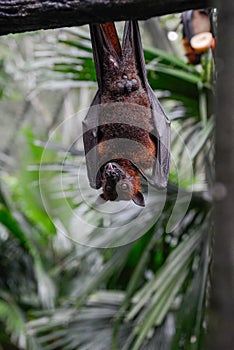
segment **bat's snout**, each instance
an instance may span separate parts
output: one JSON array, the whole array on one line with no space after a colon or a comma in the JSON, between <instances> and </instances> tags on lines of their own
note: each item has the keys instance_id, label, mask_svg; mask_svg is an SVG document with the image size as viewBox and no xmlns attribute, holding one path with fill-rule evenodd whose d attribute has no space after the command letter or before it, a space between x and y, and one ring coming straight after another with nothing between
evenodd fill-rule
<instances>
[{"instance_id":1,"label":"bat's snout","mask_svg":"<svg viewBox=\"0 0 234 350\"><path fill-rule=\"evenodd\" d=\"M116 164L112 162L110 162L106 164L104 169L105 177L113 180L114 181L118 181L119 179L119 173L118 168Z\"/></svg>"},{"instance_id":2,"label":"bat's snout","mask_svg":"<svg viewBox=\"0 0 234 350\"><path fill-rule=\"evenodd\" d=\"M108 162L110 163L107 163L105 167L105 171L111 171L115 169L116 167L112 162Z\"/></svg>"}]
</instances>

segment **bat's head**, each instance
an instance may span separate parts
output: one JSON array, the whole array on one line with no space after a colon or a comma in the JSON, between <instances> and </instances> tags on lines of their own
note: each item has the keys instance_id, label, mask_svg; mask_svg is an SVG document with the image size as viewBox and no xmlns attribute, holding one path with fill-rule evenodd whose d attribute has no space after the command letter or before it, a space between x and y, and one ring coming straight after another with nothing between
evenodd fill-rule
<instances>
[{"instance_id":1,"label":"bat's head","mask_svg":"<svg viewBox=\"0 0 234 350\"><path fill-rule=\"evenodd\" d=\"M109 200L111 201L128 200L132 200L137 205L141 206L145 206L143 194L140 191L140 183L139 174L136 169L131 166L129 161L122 161L121 164L111 161L106 164L103 168L102 175L102 185L103 193L97 198L96 204L100 204L104 203Z\"/></svg>"}]
</instances>

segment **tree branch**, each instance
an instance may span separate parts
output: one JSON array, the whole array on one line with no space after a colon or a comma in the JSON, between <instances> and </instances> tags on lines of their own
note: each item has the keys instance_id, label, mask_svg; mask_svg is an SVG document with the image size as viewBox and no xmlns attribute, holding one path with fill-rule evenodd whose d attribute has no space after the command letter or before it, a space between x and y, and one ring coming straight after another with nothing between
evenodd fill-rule
<instances>
[{"instance_id":1,"label":"tree branch","mask_svg":"<svg viewBox=\"0 0 234 350\"><path fill-rule=\"evenodd\" d=\"M155 16L165 15L166 14L180 12L191 9L208 7L209 0L118 0L40 0L0 0L0 35L43 29L77 26L92 23L104 22L112 20L141 19L146 19Z\"/></svg>"}]
</instances>

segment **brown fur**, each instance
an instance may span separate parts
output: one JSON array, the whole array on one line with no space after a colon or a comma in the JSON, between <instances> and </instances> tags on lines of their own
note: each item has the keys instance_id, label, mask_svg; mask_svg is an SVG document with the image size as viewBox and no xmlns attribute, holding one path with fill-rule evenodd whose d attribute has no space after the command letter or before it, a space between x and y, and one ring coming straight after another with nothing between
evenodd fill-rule
<instances>
[{"instance_id":1,"label":"brown fur","mask_svg":"<svg viewBox=\"0 0 234 350\"><path fill-rule=\"evenodd\" d=\"M110 63L106 64L105 76L103 77L104 83L103 85L104 89L101 101L103 110L100 116L100 130L103 136L99 144L99 153L108 160L120 158L129 159L140 165L143 170L151 167L155 159L156 150L155 145L148 133L153 130L152 123L152 117L149 100L146 92L143 88L134 63L126 52L123 61L118 62L120 68L110 70ZM137 79L137 89L128 93L119 93L116 83L122 80L123 75L127 76L128 80ZM122 150L118 142L110 142L115 139L124 139L134 141L130 147L124 148L124 142ZM104 145L103 141L108 141Z\"/></svg>"},{"instance_id":2,"label":"brown fur","mask_svg":"<svg viewBox=\"0 0 234 350\"><path fill-rule=\"evenodd\" d=\"M104 67L102 81L102 92L101 103L100 124L99 128L101 137L98 146L99 157L102 164L113 160L119 164L131 177L131 184L129 193L124 194L126 200L132 199L141 191L140 182L140 174L130 161L134 162L139 167L144 171L154 165L156 153L156 147L149 134L153 130L152 121L152 115L148 96L139 78L134 58L131 51L123 50L122 55L111 54L111 52L104 56ZM107 182L103 171L103 197L107 200L115 200L116 196L115 188L113 188L113 193L109 194L104 190ZM130 84L129 90L124 84Z\"/></svg>"}]
</instances>

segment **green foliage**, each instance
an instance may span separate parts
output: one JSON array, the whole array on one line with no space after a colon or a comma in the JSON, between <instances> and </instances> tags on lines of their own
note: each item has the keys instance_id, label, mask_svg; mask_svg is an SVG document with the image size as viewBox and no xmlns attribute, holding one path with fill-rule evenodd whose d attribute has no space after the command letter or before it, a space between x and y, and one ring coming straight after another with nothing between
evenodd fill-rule
<instances>
[{"instance_id":1,"label":"green foliage","mask_svg":"<svg viewBox=\"0 0 234 350\"><path fill-rule=\"evenodd\" d=\"M2 322L4 322L6 328L6 332L11 335L12 340L16 343L21 335L24 335L25 329L25 325L20 308L18 306L10 296L2 296L0 293L0 318ZM0 331L0 342L1 340L1 336L2 336Z\"/></svg>"}]
</instances>

